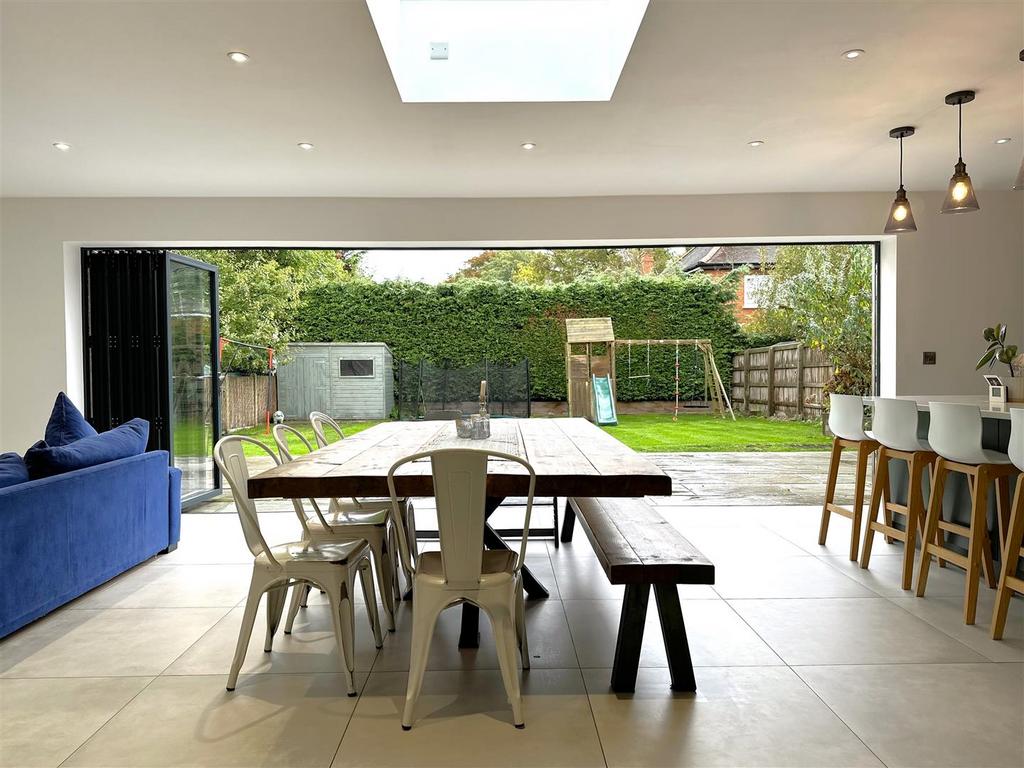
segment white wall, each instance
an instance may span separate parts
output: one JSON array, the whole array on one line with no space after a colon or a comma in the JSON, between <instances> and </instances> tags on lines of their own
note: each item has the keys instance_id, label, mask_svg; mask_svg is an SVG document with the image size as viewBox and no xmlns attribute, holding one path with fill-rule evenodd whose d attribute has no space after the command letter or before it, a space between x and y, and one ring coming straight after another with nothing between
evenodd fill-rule
<instances>
[{"instance_id":1,"label":"white wall","mask_svg":"<svg viewBox=\"0 0 1024 768\"><path fill-rule=\"evenodd\" d=\"M682 242L744 238L767 240L809 237L878 238L892 196L888 193L521 199L162 198L6 199L0 215L0 450L23 450L39 436L56 391L63 388L79 399L82 390L77 250L81 245L148 244L207 245L213 244L466 245L609 243L617 241ZM1024 194L982 190L980 213L939 216L940 193L911 195L920 232L883 241L883 391L928 394L983 392L972 366L980 347L980 329L998 321L1009 323L1013 339L1024 337ZM937 351L938 365L921 366L923 350Z\"/></svg>"}]
</instances>

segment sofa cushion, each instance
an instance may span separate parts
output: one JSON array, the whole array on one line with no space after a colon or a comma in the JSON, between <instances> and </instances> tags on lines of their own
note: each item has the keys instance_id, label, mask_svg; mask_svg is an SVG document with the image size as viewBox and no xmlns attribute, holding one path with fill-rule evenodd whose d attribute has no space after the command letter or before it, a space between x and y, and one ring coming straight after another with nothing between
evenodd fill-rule
<instances>
[{"instance_id":1,"label":"sofa cushion","mask_svg":"<svg viewBox=\"0 0 1024 768\"><path fill-rule=\"evenodd\" d=\"M144 453L148 440L149 422L137 418L106 432L85 438L63 446L50 446L44 441L40 441L30 448L24 457L31 480L60 474Z\"/></svg>"},{"instance_id":2,"label":"sofa cushion","mask_svg":"<svg viewBox=\"0 0 1024 768\"><path fill-rule=\"evenodd\" d=\"M60 392L57 397L45 430L44 439L46 444L51 447L58 447L67 445L80 439L97 435L97 431L85 420L84 416L64 392Z\"/></svg>"},{"instance_id":3,"label":"sofa cushion","mask_svg":"<svg viewBox=\"0 0 1024 768\"><path fill-rule=\"evenodd\" d=\"M9 453L0 454L0 489L29 481L29 474L24 461L21 456L16 453L11 452Z\"/></svg>"}]
</instances>

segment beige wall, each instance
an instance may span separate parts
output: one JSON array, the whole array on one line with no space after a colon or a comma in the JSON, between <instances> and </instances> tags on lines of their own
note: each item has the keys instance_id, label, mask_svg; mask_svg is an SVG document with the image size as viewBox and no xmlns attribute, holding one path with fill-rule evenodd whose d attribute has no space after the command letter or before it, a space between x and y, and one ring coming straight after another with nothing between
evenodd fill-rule
<instances>
[{"instance_id":1,"label":"beige wall","mask_svg":"<svg viewBox=\"0 0 1024 768\"><path fill-rule=\"evenodd\" d=\"M883 240L883 389L890 392L932 394L982 392L972 366L980 348L980 328L998 321L1008 322L1015 340L1024 337L1024 194L981 191L982 211L969 215L939 216L939 193L911 195L920 232L895 239L878 235L892 196L887 193L523 199L150 198L75 199L6 199L0 217L0 450L22 450L39 437L55 392L63 388L78 397L82 391L78 254L80 245L137 244L330 244L345 245L462 244L466 245L608 243L617 241L686 242L727 239L868 238ZM937 366L921 366L923 350L937 351Z\"/></svg>"}]
</instances>

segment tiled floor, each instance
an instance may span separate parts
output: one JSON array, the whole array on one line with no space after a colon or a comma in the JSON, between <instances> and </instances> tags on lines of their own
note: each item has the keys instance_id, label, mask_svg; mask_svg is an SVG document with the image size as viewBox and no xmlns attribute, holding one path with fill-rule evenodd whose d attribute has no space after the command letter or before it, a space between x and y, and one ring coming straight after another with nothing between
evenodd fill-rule
<instances>
[{"instance_id":1,"label":"tiled floor","mask_svg":"<svg viewBox=\"0 0 1024 768\"><path fill-rule=\"evenodd\" d=\"M782 766L1024 766L1024 601L1014 600L1005 641L988 640L992 593L983 588L978 626L965 628L960 619L963 576L956 568L933 569L926 599L898 589L899 548L878 541L871 571L862 571L844 557L849 523L835 518L827 547L816 545L818 509L798 506L673 506L661 503L659 510L717 564L717 586L680 589L699 686L696 695L672 694L653 605L635 695L615 695L607 689L621 592L608 584L584 536L558 549L540 539L530 544L530 565L551 588L552 598L527 604L533 669L523 675L527 728L513 729L487 625L479 651L458 651L458 611L446 612L434 638L416 725L408 734L398 728L408 667L409 605L401 607L397 632L376 652L362 610L357 618L357 698L347 698L325 603L315 594L291 636L278 635L273 653L263 654L258 627L235 693L224 690L251 562L233 514L186 515L178 551L145 564L0 643L0 766ZM263 514L270 540L293 538L299 526L290 513Z\"/></svg>"}]
</instances>

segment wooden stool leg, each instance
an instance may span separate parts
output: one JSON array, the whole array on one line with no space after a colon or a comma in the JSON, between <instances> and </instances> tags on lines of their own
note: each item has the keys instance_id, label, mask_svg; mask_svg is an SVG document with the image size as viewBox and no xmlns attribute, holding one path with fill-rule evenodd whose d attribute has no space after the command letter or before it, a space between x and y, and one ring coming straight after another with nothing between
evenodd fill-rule
<instances>
[{"instance_id":1,"label":"wooden stool leg","mask_svg":"<svg viewBox=\"0 0 1024 768\"><path fill-rule=\"evenodd\" d=\"M825 545L831 512L827 506L834 502L835 492L843 447L838 437L833 440L828 473L818 541L819 545Z\"/></svg>"},{"instance_id":2,"label":"wooden stool leg","mask_svg":"<svg viewBox=\"0 0 1024 768\"><path fill-rule=\"evenodd\" d=\"M942 512L942 502L946 478L948 472L945 461L940 456L935 463L931 493L922 546L922 555L919 567L916 595L920 597L924 597L931 558L931 550L935 543L937 533L941 537L941 532L938 527Z\"/></svg>"},{"instance_id":3,"label":"wooden stool leg","mask_svg":"<svg viewBox=\"0 0 1024 768\"><path fill-rule=\"evenodd\" d=\"M1000 578L992 620L992 639L997 640L1002 639L1006 621L1009 604L1013 590L1008 585L1007 580L1016 576L1022 546L1024 546L1024 475L1018 477L1013 506L1002 556L1002 565Z\"/></svg>"},{"instance_id":4,"label":"wooden stool leg","mask_svg":"<svg viewBox=\"0 0 1024 768\"><path fill-rule=\"evenodd\" d=\"M997 518L999 538L999 552L1003 552L1005 548L1011 512L1009 485L1009 475L1003 474L996 479L996 492Z\"/></svg>"},{"instance_id":5,"label":"wooden stool leg","mask_svg":"<svg viewBox=\"0 0 1024 768\"><path fill-rule=\"evenodd\" d=\"M879 451L871 496L861 552L860 565L861 569L867 569L870 561L875 531L872 528L872 524L877 521L880 506L885 506L887 494L882 493L889 481L887 450L883 446Z\"/></svg>"},{"instance_id":6,"label":"wooden stool leg","mask_svg":"<svg viewBox=\"0 0 1024 768\"><path fill-rule=\"evenodd\" d=\"M937 457L936 462L932 464L930 471L930 490L929 503L922 521L922 546L927 539L925 535L925 530L927 526L927 510L930 509L931 501L935 494L935 472L937 465ZM934 543L939 547L944 547L945 543L944 532L936 526L934 537ZM941 568L946 568L946 561L938 555L936 557L938 566ZM940 520L941 518L941 507L942 501L940 493Z\"/></svg>"},{"instance_id":7,"label":"wooden stool leg","mask_svg":"<svg viewBox=\"0 0 1024 768\"><path fill-rule=\"evenodd\" d=\"M975 624L979 579L979 571L983 557L982 549L986 539L983 529L987 527L988 474L984 465L978 467L973 489L970 532L968 543L968 563L964 604L964 622L968 625Z\"/></svg>"},{"instance_id":8,"label":"wooden stool leg","mask_svg":"<svg viewBox=\"0 0 1024 768\"><path fill-rule=\"evenodd\" d=\"M855 481L855 493L852 511L853 515L849 557L850 561L856 561L858 555L861 531L864 495L866 484L868 459L874 447L871 443L861 442L858 446L858 450Z\"/></svg>"},{"instance_id":9,"label":"wooden stool leg","mask_svg":"<svg viewBox=\"0 0 1024 768\"><path fill-rule=\"evenodd\" d=\"M921 482L923 470L926 465L925 460L915 454L908 462L908 477L909 481L907 501L906 534L904 545L904 550L901 589L910 590L912 586L913 569L917 535L925 514L922 495Z\"/></svg>"}]
</instances>

